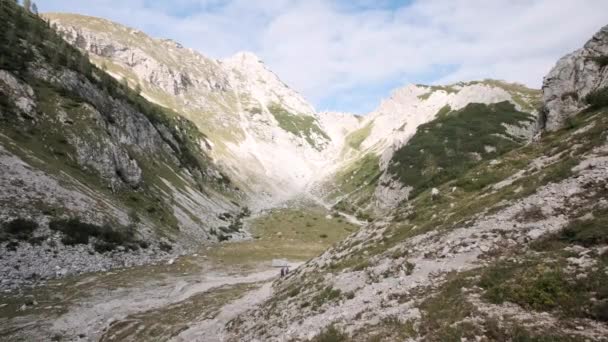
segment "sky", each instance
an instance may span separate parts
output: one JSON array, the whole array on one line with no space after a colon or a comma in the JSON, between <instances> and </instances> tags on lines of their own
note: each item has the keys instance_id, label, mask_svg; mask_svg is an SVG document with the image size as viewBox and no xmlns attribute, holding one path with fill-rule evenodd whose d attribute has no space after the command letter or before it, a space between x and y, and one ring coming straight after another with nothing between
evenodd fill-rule
<instances>
[{"instance_id":1,"label":"sky","mask_svg":"<svg viewBox=\"0 0 608 342\"><path fill-rule=\"evenodd\" d=\"M541 88L543 78L560 57L580 47L608 22L608 0L334 0L119 0L37 0L40 12L70 12L102 17L139 29L157 38L171 38L210 57L221 59L240 51L252 51L288 85L298 91L319 110L343 111L362 114L371 111L396 88L410 83L423 84L441 84L488 78L517 82L536 88Z\"/></svg>"}]
</instances>

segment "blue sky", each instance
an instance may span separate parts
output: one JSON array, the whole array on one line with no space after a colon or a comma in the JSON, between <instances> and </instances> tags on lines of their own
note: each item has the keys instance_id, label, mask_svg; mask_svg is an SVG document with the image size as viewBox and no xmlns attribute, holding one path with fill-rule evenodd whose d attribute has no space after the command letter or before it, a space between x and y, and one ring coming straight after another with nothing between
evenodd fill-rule
<instances>
[{"instance_id":1,"label":"blue sky","mask_svg":"<svg viewBox=\"0 0 608 342\"><path fill-rule=\"evenodd\" d=\"M139 29L155 37L173 39L210 57L224 58L243 50L253 51L286 83L300 92L319 109L365 113L371 111L395 88L410 83L438 84L486 78L494 78L523 83L533 87L540 87L544 76L561 56L582 46L595 32L608 23L608 1L602 0L377 0L326 0L266 0L262 1L240 0L99 0L95 1L55 0L38 0L40 11L72 12L102 17Z\"/></svg>"}]
</instances>

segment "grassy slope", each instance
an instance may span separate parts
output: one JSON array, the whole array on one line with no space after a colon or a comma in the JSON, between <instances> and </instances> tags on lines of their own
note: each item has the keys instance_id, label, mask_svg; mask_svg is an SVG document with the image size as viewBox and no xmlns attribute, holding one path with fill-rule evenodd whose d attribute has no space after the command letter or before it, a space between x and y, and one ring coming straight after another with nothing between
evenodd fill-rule
<instances>
[{"instance_id":1,"label":"grassy slope","mask_svg":"<svg viewBox=\"0 0 608 342\"><path fill-rule=\"evenodd\" d=\"M414 187L410 197L414 197L426 189L441 184L447 180L457 178L482 160L492 159L522 144L522 139L508 134L505 125L519 126L532 123L535 119L529 114L517 111L512 104L505 102L490 105L478 104L470 104L460 110L445 114L443 108L437 119L418 127L416 134L411 138L407 144L395 152L388 168L388 172L394 175L401 183ZM489 152L485 150L486 146L496 150Z\"/></svg>"},{"instance_id":2,"label":"grassy slope","mask_svg":"<svg viewBox=\"0 0 608 342\"><path fill-rule=\"evenodd\" d=\"M425 190L443 183L447 180L459 177L475 166L488 160L493 159L523 144L523 139L508 134L505 125L520 127L534 122L533 116L527 113L517 111L511 103L503 102L489 105L472 103L458 111L452 111L448 105L439 110L435 120L420 126L408 143L396 151L388 166L388 172L403 184L414 187L409 198L413 198ZM381 173L378 164L378 158L368 154L337 174L335 184L337 190L332 197L345 196L338 204L338 209L354 213L358 211L363 219L372 214L362 209L368 206ZM354 139L364 134L366 127L354 132L349 138ZM486 151L485 147L497 149L494 151Z\"/></svg>"},{"instance_id":3,"label":"grassy slope","mask_svg":"<svg viewBox=\"0 0 608 342\"><path fill-rule=\"evenodd\" d=\"M279 125L282 129L295 135L303 138L312 146L320 150L323 147L318 145L314 139L314 136L324 138L328 140L330 139L324 131L319 126L315 117L301 114L299 115L290 113L278 104L271 104L268 108L271 113L277 121Z\"/></svg>"},{"instance_id":4,"label":"grassy slope","mask_svg":"<svg viewBox=\"0 0 608 342\"><path fill-rule=\"evenodd\" d=\"M318 255L334 243L341 240L358 228L338 217L326 218L327 212L320 208L308 208L306 209L276 209L265 215L254 219L251 223L251 231L255 239L241 242L229 242L213 248L209 251L209 255L215 259L228 264L253 264L279 258L303 261Z\"/></svg>"}]
</instances>

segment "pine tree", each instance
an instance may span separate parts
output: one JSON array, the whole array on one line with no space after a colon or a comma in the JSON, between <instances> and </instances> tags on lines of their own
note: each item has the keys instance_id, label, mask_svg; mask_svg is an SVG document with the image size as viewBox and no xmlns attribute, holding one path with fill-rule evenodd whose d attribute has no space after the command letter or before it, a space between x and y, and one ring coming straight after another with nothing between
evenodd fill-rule
<instances>
[{"instance_id":1,"label":"pine tree","mask_svg":"<svg viewBox=\"0 0 608 342\"><path fill-rule=\"evenodd\" d=\"M31 12L32 8L31 4L31 0L24 0L23 3L23 7L29 12Z\"/></svg>"},{"instance_id":2,"label":"pine tree","mask_svg":"<svg viewBox=\"0 0 608 342\"><path fill-rule=\"evenodd\" d=\"M142 88L140 84L141 83L137 83L135 87L135 91L138 95L141 94L142 90Z\"/></svg>"},{"instance_id":3,"label":"pine tree","mask_svg":"<svg viewBox=\"0 0 608 342\"><path fill-rule=\"evenodd\" d=\"M38 9L36 4L34 3L32 3L31 8L31 12L36 15L38 15Z\"/></svg>"}]
</instances>

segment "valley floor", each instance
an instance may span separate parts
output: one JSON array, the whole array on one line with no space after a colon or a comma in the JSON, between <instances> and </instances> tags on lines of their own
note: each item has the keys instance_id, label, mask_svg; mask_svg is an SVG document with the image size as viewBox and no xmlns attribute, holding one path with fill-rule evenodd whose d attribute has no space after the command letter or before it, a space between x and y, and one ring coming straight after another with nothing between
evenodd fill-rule
<instances>
[{"instance_id":1,"label":"valley floor","mask_svg":"<svg viewBox=\"0 0 608 342\"><path fill-rule=\"evenodd\" d=\"M270 296L272 292L272 282L279 278L279 269L272 267L272 258L286 258L294 270L302 261L319 254L333 243L342 239L357 227L340 217L330 217L328 212L320 208L304 209L283 209L267 212L250 220L252 240L225 243L214 247L204 247L197 253L161 264L128 268L102 273L94 273L54 280L36 288L6 293L0 296L0 339L15 341L49 340L62 341L139 341L162 340L187 341L221 341L225 323Z\"/></svg>"}]
</instances>

